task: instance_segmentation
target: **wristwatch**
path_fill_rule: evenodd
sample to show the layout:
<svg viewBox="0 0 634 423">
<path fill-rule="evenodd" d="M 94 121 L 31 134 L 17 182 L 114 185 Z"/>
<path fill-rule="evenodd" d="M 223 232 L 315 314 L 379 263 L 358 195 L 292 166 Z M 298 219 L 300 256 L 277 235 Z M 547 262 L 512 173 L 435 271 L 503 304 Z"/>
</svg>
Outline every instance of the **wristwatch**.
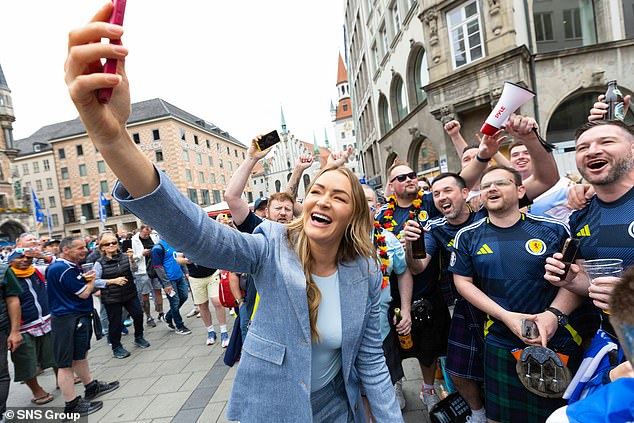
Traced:
<svg viewBox="0 0 634 423">
<path fill-rule="evenodd" d="M 566 326 L 568 323 L 568 316 L 564 313 L 554 307 L 549 307 L 544 311 L 548 311 L 552 313 L 557 317 L 558 323 L 561 326 Z"/>
<path fill-rule="evenodd" d="M 239 306 L 243 303 L 245 302 L 245 301 L 244 297 L 241 297 L 235 300 L 236 306 L 240 307 Z"/>
</svg>

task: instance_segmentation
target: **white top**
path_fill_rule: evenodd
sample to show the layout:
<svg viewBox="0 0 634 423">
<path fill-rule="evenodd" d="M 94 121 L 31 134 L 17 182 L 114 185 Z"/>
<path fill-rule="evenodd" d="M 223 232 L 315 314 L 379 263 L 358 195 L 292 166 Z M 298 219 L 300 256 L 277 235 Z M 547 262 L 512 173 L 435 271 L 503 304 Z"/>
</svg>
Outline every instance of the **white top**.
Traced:
<svg viewBox="0 0 634 423">
<path fill-rule="evenodd" d="M 313 341 L 312 345 L 311 368 L 311 393 L 322 388 L 335 378 L 342 368 L 341 359 L 342 333 L 341 306 L 338 273 L 337 271 L 333 275 L 326 277 L 311 276 L 321 292 L 322 298 L 318 309 L 317 328 L 320 338 L 318 342 Z"/>
</svg>

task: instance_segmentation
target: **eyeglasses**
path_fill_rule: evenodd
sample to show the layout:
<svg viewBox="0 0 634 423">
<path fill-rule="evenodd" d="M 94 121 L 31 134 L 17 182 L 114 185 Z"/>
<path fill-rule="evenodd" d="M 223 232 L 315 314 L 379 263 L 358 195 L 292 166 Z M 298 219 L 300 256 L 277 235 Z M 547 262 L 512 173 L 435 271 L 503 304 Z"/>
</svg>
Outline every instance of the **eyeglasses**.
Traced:
<svg viewBox="0 0 634 423">
<path fill-rule="evenodd" d="M 99 245 L 103 247 L 108 246 L 117 246 L 118 244 L 118 242 L 116 241 L 112 241 L 114 242 L 104 243 L 103 243 Z"/>
<path fill-rule="evenodd" d="M 481 183 L 480 188 L 481 186 L 481 190 L 485 190 L 490 188 L 494 185 L 498 187 L 507 187 L 516 183 L 512 180 L 507 178 L 497 180 L 488 182 Z"/>
<path fill-rule="evenodd" d="M 417 178 L 416 172 L 413 171 L 405 174 L 400 174 L 391 179 L 390 182 L 394 182 L 392 181 L 397 180 L 402 183 L 402 182 L 406 181 L 406 179 L 416 180 Z"/>
</svg>

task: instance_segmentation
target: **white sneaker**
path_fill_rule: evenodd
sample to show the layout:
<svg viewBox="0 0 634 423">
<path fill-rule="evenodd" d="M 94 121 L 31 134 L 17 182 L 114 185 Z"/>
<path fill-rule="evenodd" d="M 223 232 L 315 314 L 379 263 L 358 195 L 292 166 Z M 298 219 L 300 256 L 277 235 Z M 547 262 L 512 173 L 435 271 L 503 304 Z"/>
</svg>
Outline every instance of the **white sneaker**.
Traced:
<svg viewBox="0 0 634 423">
<path fill-rule="evenodd" d="M 401 380 L 397 381 L 395 385 L 394 386 L 396 397 L 398 401 L 401 410 L 405 409 L 406 405 L 406 400 L 403 394 L 402 387 L 402 378 Z"/>
<path fill-rule="evenodd" d="M 428 411 L 431 411 L 432 409 L 440 400 L 437 395 L 436 395 L 434 390 L 430 391 L 432 392 L 421 391 L 419 395 L 419 397 L 421 400 L 425 405 Z"/>
<path fill-rule="evenodd" d="M 194 317 L 194 316 L 199 314 L 199 310 L 198 310 L 195 308 L 191 310 L 186 316 L 188 318 Z"/>
<path fill-rule="evenodd" d="M 477 415 L 472 413 L 472 414 L 470 417 L 471 420 L 469 421 L 472 423 L 487 423 L 486 413 L 479 414 Z"/>
</svg>

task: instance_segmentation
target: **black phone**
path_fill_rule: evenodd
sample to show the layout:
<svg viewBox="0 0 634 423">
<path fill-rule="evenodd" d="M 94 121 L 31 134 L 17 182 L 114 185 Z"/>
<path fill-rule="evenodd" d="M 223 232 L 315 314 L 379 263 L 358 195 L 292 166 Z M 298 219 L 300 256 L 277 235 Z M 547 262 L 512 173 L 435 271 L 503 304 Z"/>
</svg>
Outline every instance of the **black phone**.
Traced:
<svg viewBox="0 0 634 423">
<path fill-rule="evenodd" d="M 128 251 L 128 249 L 131 249 L 132 247 L 132 241 L 126 239 L 121 242 L 121 249 L 124 253 Z"/>
<path fill-rule="evenodd" d="M 536 323 L 532 320 L 522 319 L 521 324 L 522 322 L 522 336 L 525 338 L 530 339 L 534 339 L 538 337 L 539 335 L 539 331 Z"/>
<path fill-rule="evenodd" d="M 571 265 L 575 261 L 580 244 L 580 240 L 577 238 L 568 238 L 565 242 L 561 252 L 563 254 L 563 258 L 561 260 L 565 265 L 564 274 L 560 276 L 561 280 L 565 279 L 567 275 Z"/>
<path fill-rule="evenodd" d="M 280 138 L 277 130 L 274 130 L 263 136 L 256 142 L 257 147 L 261 152 L 267 149 L 280 142 Z"/>
</svg>

